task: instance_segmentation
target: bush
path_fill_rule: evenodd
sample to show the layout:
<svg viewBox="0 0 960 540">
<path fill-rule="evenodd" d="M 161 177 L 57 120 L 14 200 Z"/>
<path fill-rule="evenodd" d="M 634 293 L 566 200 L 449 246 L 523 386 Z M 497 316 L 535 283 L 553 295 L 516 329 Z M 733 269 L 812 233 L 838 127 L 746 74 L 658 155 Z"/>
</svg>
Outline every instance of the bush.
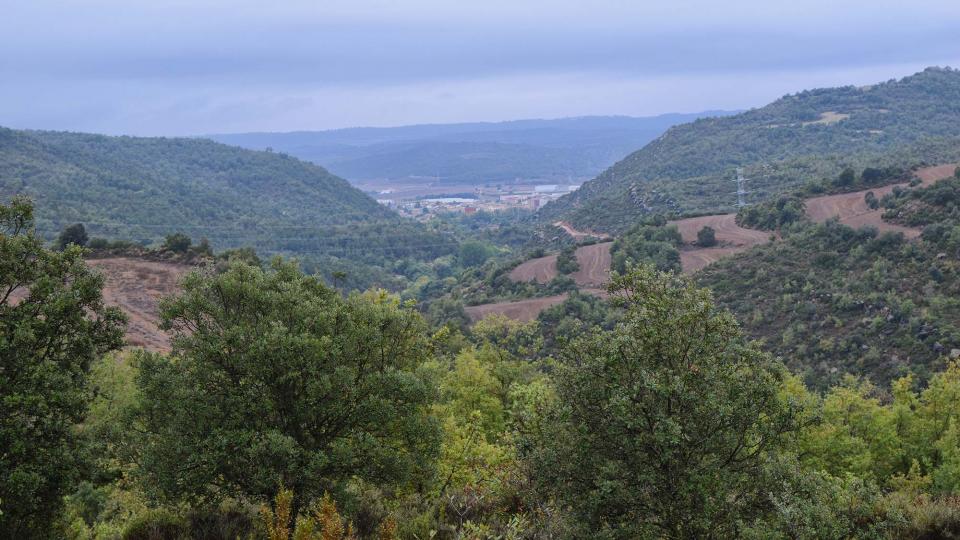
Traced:
<svg viewBox="0 0 960 540">
<path fill-rule="evenodd" d="M 702 247 L 711 247 L 717 244 L 717 241 L 714 228 L 707 226 L 705 226 L 699 230 L 697 234 L 697 244 Z"/>
<path fill-rule="evenodd" d="M 575 246 L 571 246 L 562 250 L 558 256 L 556 264 L 557 270 L 562 274 L 570 274 L 576 272 L 581 268 L 576 257 L 576 250 Z"/>
<path fill-rule="evenodd" d="M 166 236 L 161 248 L 162 250 L 178 253 L 186 253 L 190 248 L 192 244 L 190 237 L 182 233 L 177 233 Z"/>
<path fill-rule="evenodd" d="M 153 510 L 134 519 L 123 532 L 122 540 L 187 540 L 190 536 L 189 527 L 185 520 L 166 510 Z"/>
<path fill-rule="evenodd" d="M 63 250 L 64 249 L 71 244 L 74 244 L 82 247 L 86 245 L 88 240 L 88 236 L 82 223 L 78 223 L 69 226 L 64 229 L 59 236 L 57 241 L 59 249 Z"/>
</svg>

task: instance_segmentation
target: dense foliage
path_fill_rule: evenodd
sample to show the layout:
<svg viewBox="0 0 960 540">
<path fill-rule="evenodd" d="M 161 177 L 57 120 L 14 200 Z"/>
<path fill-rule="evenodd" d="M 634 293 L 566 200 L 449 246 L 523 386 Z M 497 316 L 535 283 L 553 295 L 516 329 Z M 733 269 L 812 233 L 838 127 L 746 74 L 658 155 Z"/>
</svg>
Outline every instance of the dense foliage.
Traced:
<svg viewBox="0 0 960 540">
<path fill-rule="evenodd" d="M 0 205 L 0 536 L 11 539 L 48 538 L 51 523 L 61 509 L 64 491 L 81 476 L 85 465 L 85 453 L 74 428 L 84 418 L 90 397 L 86 379 L 92 362 L 108 351 L 121 346 L 124 318 L 117 309 L 104 307 L 101 291 L 104 279 L 86 267 L 79 246 L 70 246 L 61 252 L 48 251 L 33 230 L 32 204 L 22 199 L 14 199 L 10 205 Z"/>
<path fill-rule="evenodd" d="M 945 221 L 960 222 L 960 175 L 953 178 L 942 180 L 927 188 L 915 190 L 896 190 L 882 199 L 880 203 L 885 209 L 883 216 L 885 220 L 909 226 L 923 226 Z"/>
<path fill-rule="evenodd" d="M 647 224 L 641 224 L 635 226 L 616 239 L 611 248 L 612 270 L 624 274 L 631 265 L 646 263 L 654 264 L 660 270 L 680 271 L 680 257 L 678 249 L 682 243 L 682 237 L 675 226 Z"/>
<path fill-rule="evenodd" d="M 731 194 L 736 167 L 743 167 L 751 191 L 748 202 L 761 201 L 779 193 L 795 189 L 812 180 L 835 177 L 849 167 L 873 167 L 879 172 L 886 166 L 930 162 L 943 163 L 957 158 L 960 133 L 960 115 L 952 104 L 960 97 L 960 72 L 948 69 L 930 68 L 916 75 L 867 87 L 847 87 L 807 91 L 783 97 L 767 106 L 732 116 L 702 119 L 675 127 L 582 186 L 580 190 L 544 207 L 539 214 L 543 224 L 566 218 L 576 226 L 612 232 L 623 231 L 649 212 L 683 212 L 732 210 L 737 198 Z M 880 181 L 868 175 L 868 181 Z"/>
<path fill-rule="evenodd" d="M 364 287 L 395 274 L 387 266 L 395 260 L 430 260 L 456 251 L 456 239 L 400 217 L 321 167 L 278 153 L 246 150 L 201 139 L 114 137 L 74 133 L 19 131 L 0 128 L 0 197 L 24 195 L 43 202 L 36 215 L 38 234 L 51 240 L 66 226 L 81 222 L 90 236 L 157 244 L 167 235 L 178 231 L 194 238 L 207 237 L 215 249 L 251 247 L 264 254 L 283 253 L 328 267 L 341 266 L 353 273 L 378 271 L 358 267 L 357 262 L 381 268 L 380 275 L 356 281 Z"/>
<path fill-rule="evenodd" d="M 747 334 L 764 340 L 766 348 L 781 356 L 789 367 L 820 388 L 839 381 L 845 372 L 865 375 L 883 384 L 913 369 L 924 379 L 941 367 L 941 357 L 960 347 L 960 304 L 955 300 L 960 292 L 960 273 L 955 259 L 939 256 L 952 240 L 909 242 L 897 233 L 878 234 L 872 229 L 855 230 L 832 222 L 800 229 L 784 239 L 708 266 L 698 276 L 699 282 L 714 291 L 720 303 L 731 310 L 742 322 Z"/>
<path fill-rule="evenodd" d="M 732 315 L 715 307 L 708 292 L 673 274 L 660 274 L 645 266 L 615 278 L 608 289 L 616 305 L 626 310 L 622 320 L 612 331 L 599 332 L 578 341 L 562 353 L 563 367 L 556 376 L 558 400 L 545 418 L 533 452 L 534 476 L 549 494 L 571 510 L 584 538 L 699 538 L 736 536 L 740 525 L 758 515 L 759 501 L 777 487 L 763 473 L 765 461 L 784 434 L 797 428 L 791 406 L 776 396 L 784 372 L 770 356 L 742 341 Z"/>
<path fill-rule="evenodd" d="M 184 295 L 165 302 L 161 308 L 164 325 L 175 332 L 173 358 L 143 355 L 137 382 L 142 395 L 138 417 L 145 435 L 139 460 L 146 484 L 166 499 L 200 501 L 231 496 L 267 500 L 282 484 L 312 501 L 327 491 L 341 493 L 345 481 L 352 478 L 372 479 L 385 486 L 408 481 L 429 471 L 430 455 L 436 452 L 437 428 L 425 412 L 433 391 L 415 372 L 429 353 L 422 321 L 384 293 L 342 298 L 336 291 L 299 272 L 294 264 L 277 262 L 267 271 L 237 263 L 218 275 L 191 274 L 183 282 Z"/>
<path fill-rule="evenodd" d="M 798 197 L 786 195 L 772 200 L 744 207 L 738 210 L 736 217 L 736 223 L 742 227 L 763 230 L 776 231 L 787 225 L 806 219 L 804 201 Z"/>
</svg>

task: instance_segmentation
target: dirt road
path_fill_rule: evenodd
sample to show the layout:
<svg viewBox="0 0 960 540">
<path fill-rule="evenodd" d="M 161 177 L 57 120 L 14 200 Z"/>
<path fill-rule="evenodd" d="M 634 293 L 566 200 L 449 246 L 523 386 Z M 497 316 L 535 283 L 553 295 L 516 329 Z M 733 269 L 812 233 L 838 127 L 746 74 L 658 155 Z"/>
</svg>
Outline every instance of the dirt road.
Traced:
<svg viewBox="0 0 960 540">
<path fill-rule="evenodd" d="M 589 231 L 579 231 L 573 228 L 568 222 L 562 221 L 558 221 L 552 224 L 562 229 L 577 241 L 591 238 L 606 239 L 610 238 L 610 235 L 603 233 L 596 233 Z"/>
</svg>

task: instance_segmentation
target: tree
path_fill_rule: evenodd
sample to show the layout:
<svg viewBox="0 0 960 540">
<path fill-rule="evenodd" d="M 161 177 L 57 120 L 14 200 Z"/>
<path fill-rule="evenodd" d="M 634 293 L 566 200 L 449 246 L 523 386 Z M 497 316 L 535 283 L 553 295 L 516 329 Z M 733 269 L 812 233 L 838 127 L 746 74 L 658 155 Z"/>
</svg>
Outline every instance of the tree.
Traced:
<svg viewBox="0 0 960 540">
<path fill-rule="evenodd" d="M 162 327 L 174 332 L 174 357 L 143 354 L 138 381 L 143 400 L 137 415 L 146 431 L 139 465 L 152 495 L 161 499 L 212 502 L 229 495 L 265 503 L 283 485 L 303 497 L 298 506 L 320 497 L 324 492 L 339 493 L 349 479 L 357 478 L 385 486 L 417 481 L 430 472 L 438 448 L 439 428 L 427 412 L 435 390 L 416 370 L 430 353 L 424 324 L 420 316 L 381 290 L 344 298 L 317 278 L 303 275 L 294 263 L 276 259 L 267 271 L 237 262 L 219 274 L 192 273 L 183 280 L 183 295 L 161 302 Z"/>
<path fill-rule="evenodd" d="M 576 257 L 576 246 L 571 246 L 562 250 L 557 257 L 556 266 L 559 273 L 564 274 L 569 274 L 577 272 L 580 268 L 579 262 Z"/>
<path fill-rule="evenodd" d="M 118 309 L 105 307 L 102 300 L 103 278 L 84 265 L 81 247 L 68 244 L 63 252 L 47 251 L 33 231 L 33 206 L 28 200 L 17 198 L 8 206 L 0 205 L 0 530 L 8 538 L 48 538 L 52 521 L 61 506 L 62 496 L 76 478 L 82 454 L 75 429 L 85 413 L 90 395 L 86 384 L 91 362 L 106 352 L 122 346 L 124 319 Z"/>
<path fill-rule="evenodd" d="M 707 226 L 705 226 L 699 230 L 697 234 L 697 244 L 702 247 L 711 247 L 717 244 L 714 228 Z"/>
<path fill-rule="evenodd" d="M 785 373 L 781 365 L 754 344 L 745 342 L 732 315 L 715 307 L 709 291 L 696 288 L 686 277 L 660 272 L 646 265 L 614 278 L 608 289 L 616 305 L 626 310 L 622 321 L 613 331 L 597 332 L 562 350 L 562 365 L 556 377 L 557 399 L 527 457 L 539 490 L 572 511 L 575 521 L 584 525 L 583 538 L 699 538 L 736 536 L 739 524 L 753 517 L 762 501 L 775 486 L 765 481 L 764 468 L 784 433 L 795 429 L 795 411 L 778 393 Z"/>
<path fill-rule="evenodd" d="M 836 181 L 836 185 L 843 187 L 852 186 L 856 181 L 856 175 L 855 171 L 851 168 L 845 168 L 838 177 Z"/>
<path fill-rule="evenodd" d="M 466 267 L 478 266 L 484 263 L 491 255 L 491 249 L 489 245 L 483 242 L 477 241 L 468 241 L 460 245 L 459 259 L 461 264 Z"/>
<path fill-rule="evenodd" d="M 66 227 L 60 234 L 57 241 L 57 244 L 61 250 L 72 244 L 82 247 L 86 245 L 89 239 L 84 226 L 82 223 L 77 223 Z"/>
<path fill-rule="evenodd" d="M 167 235 L 162 245 L 163 250 L 171 251 L 177 253 L 185 253 L 190 249 L 192 242 L 189 236 L 179 232 L 169 235 Z"/>
</svg>

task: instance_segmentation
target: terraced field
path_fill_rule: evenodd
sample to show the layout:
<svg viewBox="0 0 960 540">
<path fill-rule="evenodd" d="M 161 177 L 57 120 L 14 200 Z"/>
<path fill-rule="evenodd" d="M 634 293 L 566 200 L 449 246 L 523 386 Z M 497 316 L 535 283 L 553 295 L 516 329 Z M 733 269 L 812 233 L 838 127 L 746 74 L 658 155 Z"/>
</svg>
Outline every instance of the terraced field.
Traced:
<svg viewBox="0 0 960 540">
<path fill-rule="evenodd" d="M 671 221 L 677 227 L 685 244 L 680 250 L 681 266 L 684 273 L 692 273 L 722 258 L 770 241 L 771 233 L 737 226 L 734 214 L 721 214 Z M 920 230 L 889 223 L 882 220 L 882 209 L 873 210 L 867 206 L 864 197 L 867 191 L 872 191 L 879 198 L 893 190 L 895 186 L 891 185 L 869 190 L 813 198 L 806 200 L 806 212 L 811 221 L 820 222 L 836 217 L 843 223 L 852 227 L 873 226 L 882 231 L 902 232 L 908 239 L 919 236 Z M 611 262 L 610 249 L 612 242 L 580 247 L 576 253 L 581 269 L 572 276 L 580 287 L 593 294 L 604 295 L 600 288 L 607 278 Z M 564 301 L 564 295 L 468 307 L 466 313 L 475 321 L 489 314 L 498 313 L 523 321 L 534 320 L 541 310 Z M 510 278 L 516 281 L 535 281 L 544 285 L 558 275 L 556 267 L 556 254 L 524 262 L 510 273 Z M 915 174 L 925 186 L 954 174 L 957 164 L 947 164 L 919 169 Z M 705 248 L 696 246 L 697 234 L 705 225 L 715 229 L 718 246 Z M 567 223 L 557 222 L 557 226 L 563 228 L 575 238 L 584 238 L 597 235 L 574 230 Z"/>
</svg>

